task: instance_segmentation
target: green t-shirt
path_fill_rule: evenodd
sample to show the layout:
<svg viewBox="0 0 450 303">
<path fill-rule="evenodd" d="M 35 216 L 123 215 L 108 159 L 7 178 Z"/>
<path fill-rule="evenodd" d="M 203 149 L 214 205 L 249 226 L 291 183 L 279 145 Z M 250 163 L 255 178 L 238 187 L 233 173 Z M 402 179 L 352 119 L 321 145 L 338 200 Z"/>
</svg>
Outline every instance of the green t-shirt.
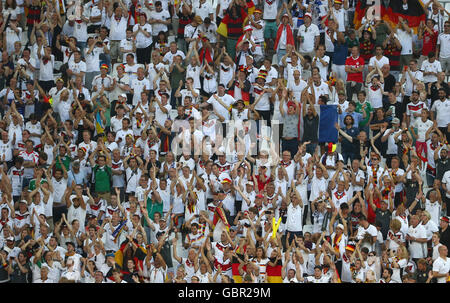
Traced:
<svg viewBox="0 0 450 303">
<path fill-rule="evenodd" d="M 173 90 L 174 90 L 178 89 L 180 80 L 181 80 L 184 82 L 186 74 L 186 68 L 185 64 L 181 62 L 180 66 L 185 69 L 185 71 L 181 73 L 175 65 L 174 67 L 171 74 L 170 75 L 170 82 L 172 89 Z"/>
<path fill-rule="evenodd" d="M 156 201 L 152 201 L 148 196 L 147 199 L 147 211 L 150 219 L 154 220 L 154 215 L 157 211 L 158 212 L 162 215 L 163 215 L 163 205 L 162 200 L 160 204 Z M 145 224 L 147 224 L 146 222 L 145 220 Z"/>
<path fill-rule="evenodd" d="M 65 156 L 61 158 L 62 162 L 66 169 L 68 171 L 70 167 L 71 159 L 69 156 L 65 155 Z M 55 167 L 56 169 L 60 169 L 61 168 L 61 164 L 59 160 L 57 159 L 55 163 Z"/>
<path fill-rule="evenodd" d="M 31 180 L 30 181 L 28 187 L 28 191 L 30 192 L 34 190 L 36 187 L 36 180 L 35 178 Z M 46 182 L 48 181 L 44 178 L 42 179 L 41 180 L 41 185 Z"/>
<path fill-rule="evenodd" d="M 366 104 L 365 110 L 366 114 L 366 118 L 360 121 L 359 126 L 359 127 L 363 127 L 367 125 L 369 121 L 370 117 L 370 113 L 373 112 L 373 109 L 370 103 L 370 102 L 365 101 L 364 103 L 360 103 L 358 100 L 356 103 L 356 107 L 355 111 L 362 114 L 362 108 L 363 104 Z"/>
<path fill-rule="evenodd" d="M 356 38 L 353 40 L 352 40 L 348 37 L 346 37 L 346 43 L 348 46 L 349 52 L 353 46 L 358 46 L 359 48 L 359 43 L 358 38 Z"/>
<path fill-rule="evenodd" d="M 95 192 L 109 192 L 111 189 L 111 180 L 110 178 L 112 175 L 111 167 L 107 166 L 106 165 L 101 168 L 97 165 L 96 165 L 93 170 L 95 174 Z"/>
</svg>

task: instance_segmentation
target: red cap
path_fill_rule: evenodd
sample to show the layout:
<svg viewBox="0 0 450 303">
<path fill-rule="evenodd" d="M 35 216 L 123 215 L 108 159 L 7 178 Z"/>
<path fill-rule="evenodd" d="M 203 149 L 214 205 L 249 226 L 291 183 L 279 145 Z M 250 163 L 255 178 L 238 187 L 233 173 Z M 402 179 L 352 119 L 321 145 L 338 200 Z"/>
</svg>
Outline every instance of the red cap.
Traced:
<svg viewBox="0 0 450 303">
<path fill-rule="evenodd" d="M 441 216 L 441 220 L 445 222 L 449 223 L 450 220 L 449 219 L 447 216 L 443 216 L 442 218 Z"/>
</svg>

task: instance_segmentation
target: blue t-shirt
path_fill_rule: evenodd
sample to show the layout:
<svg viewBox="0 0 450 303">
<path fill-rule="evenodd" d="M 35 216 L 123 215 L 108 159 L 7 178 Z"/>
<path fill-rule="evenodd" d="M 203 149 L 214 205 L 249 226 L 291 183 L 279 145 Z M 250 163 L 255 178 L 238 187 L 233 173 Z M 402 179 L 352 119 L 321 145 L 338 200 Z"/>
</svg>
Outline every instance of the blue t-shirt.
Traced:
<svg viewBox="0 0 450 303">
<path fill-rule="evenodd" d="M 341 143 L 342 153 L 354 153 L 355 151 L 354 144 L 345 138 L 343 136 Z M 357 127 L 353 127 L 349 129 L 347 128 L 342 128 L 342 130 L 354 139 L 356 139 L 356 138 L 359 133 L 359 129 Z"/>
<path fill-rule="evenodd" d="M 332 44 L 334 44 L 334 54 L 332 60 L 333 64 L 340 65 L 345 65 L 345 62 L 347 58 L 348 51 L 348 47 L 347 43 L 341 44 L 336 41 Z"/>
</svg>

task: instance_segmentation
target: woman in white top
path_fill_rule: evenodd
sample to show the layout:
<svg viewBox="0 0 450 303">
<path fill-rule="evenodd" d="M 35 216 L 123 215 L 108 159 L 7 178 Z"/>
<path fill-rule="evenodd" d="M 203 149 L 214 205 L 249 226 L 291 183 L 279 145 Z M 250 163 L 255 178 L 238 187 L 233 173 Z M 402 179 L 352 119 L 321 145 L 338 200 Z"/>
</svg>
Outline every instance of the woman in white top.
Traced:
<svg viewBox="0 0 450 303">
<path fill-rule="evenodd" d="M 133 27 L 133 35 L 136 39 L 136 46 L 137 64 L 150 64 L 151 47 L 152 41 L 153 43 L 152 36 L 152 26 L 147 23 L 147 15 L 144 13 L 139 16 L 139 24 L 135 24 Z"/>
</svg>

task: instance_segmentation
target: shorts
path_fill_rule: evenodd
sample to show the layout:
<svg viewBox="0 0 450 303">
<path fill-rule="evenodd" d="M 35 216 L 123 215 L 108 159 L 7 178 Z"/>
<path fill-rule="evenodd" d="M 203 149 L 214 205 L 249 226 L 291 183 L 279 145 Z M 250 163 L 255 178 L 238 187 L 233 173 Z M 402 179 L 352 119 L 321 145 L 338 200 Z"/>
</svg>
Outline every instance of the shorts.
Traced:
<svg viewBox="0 0 450 303">
<path fill-rule="evenodd" d="M 276 37 L 277 31 L 278 29 L 275 21 L 266 21 L 265 23 L 264 34 L 264 38 L 267 39 L 275 39 Z"/>
</svg>

